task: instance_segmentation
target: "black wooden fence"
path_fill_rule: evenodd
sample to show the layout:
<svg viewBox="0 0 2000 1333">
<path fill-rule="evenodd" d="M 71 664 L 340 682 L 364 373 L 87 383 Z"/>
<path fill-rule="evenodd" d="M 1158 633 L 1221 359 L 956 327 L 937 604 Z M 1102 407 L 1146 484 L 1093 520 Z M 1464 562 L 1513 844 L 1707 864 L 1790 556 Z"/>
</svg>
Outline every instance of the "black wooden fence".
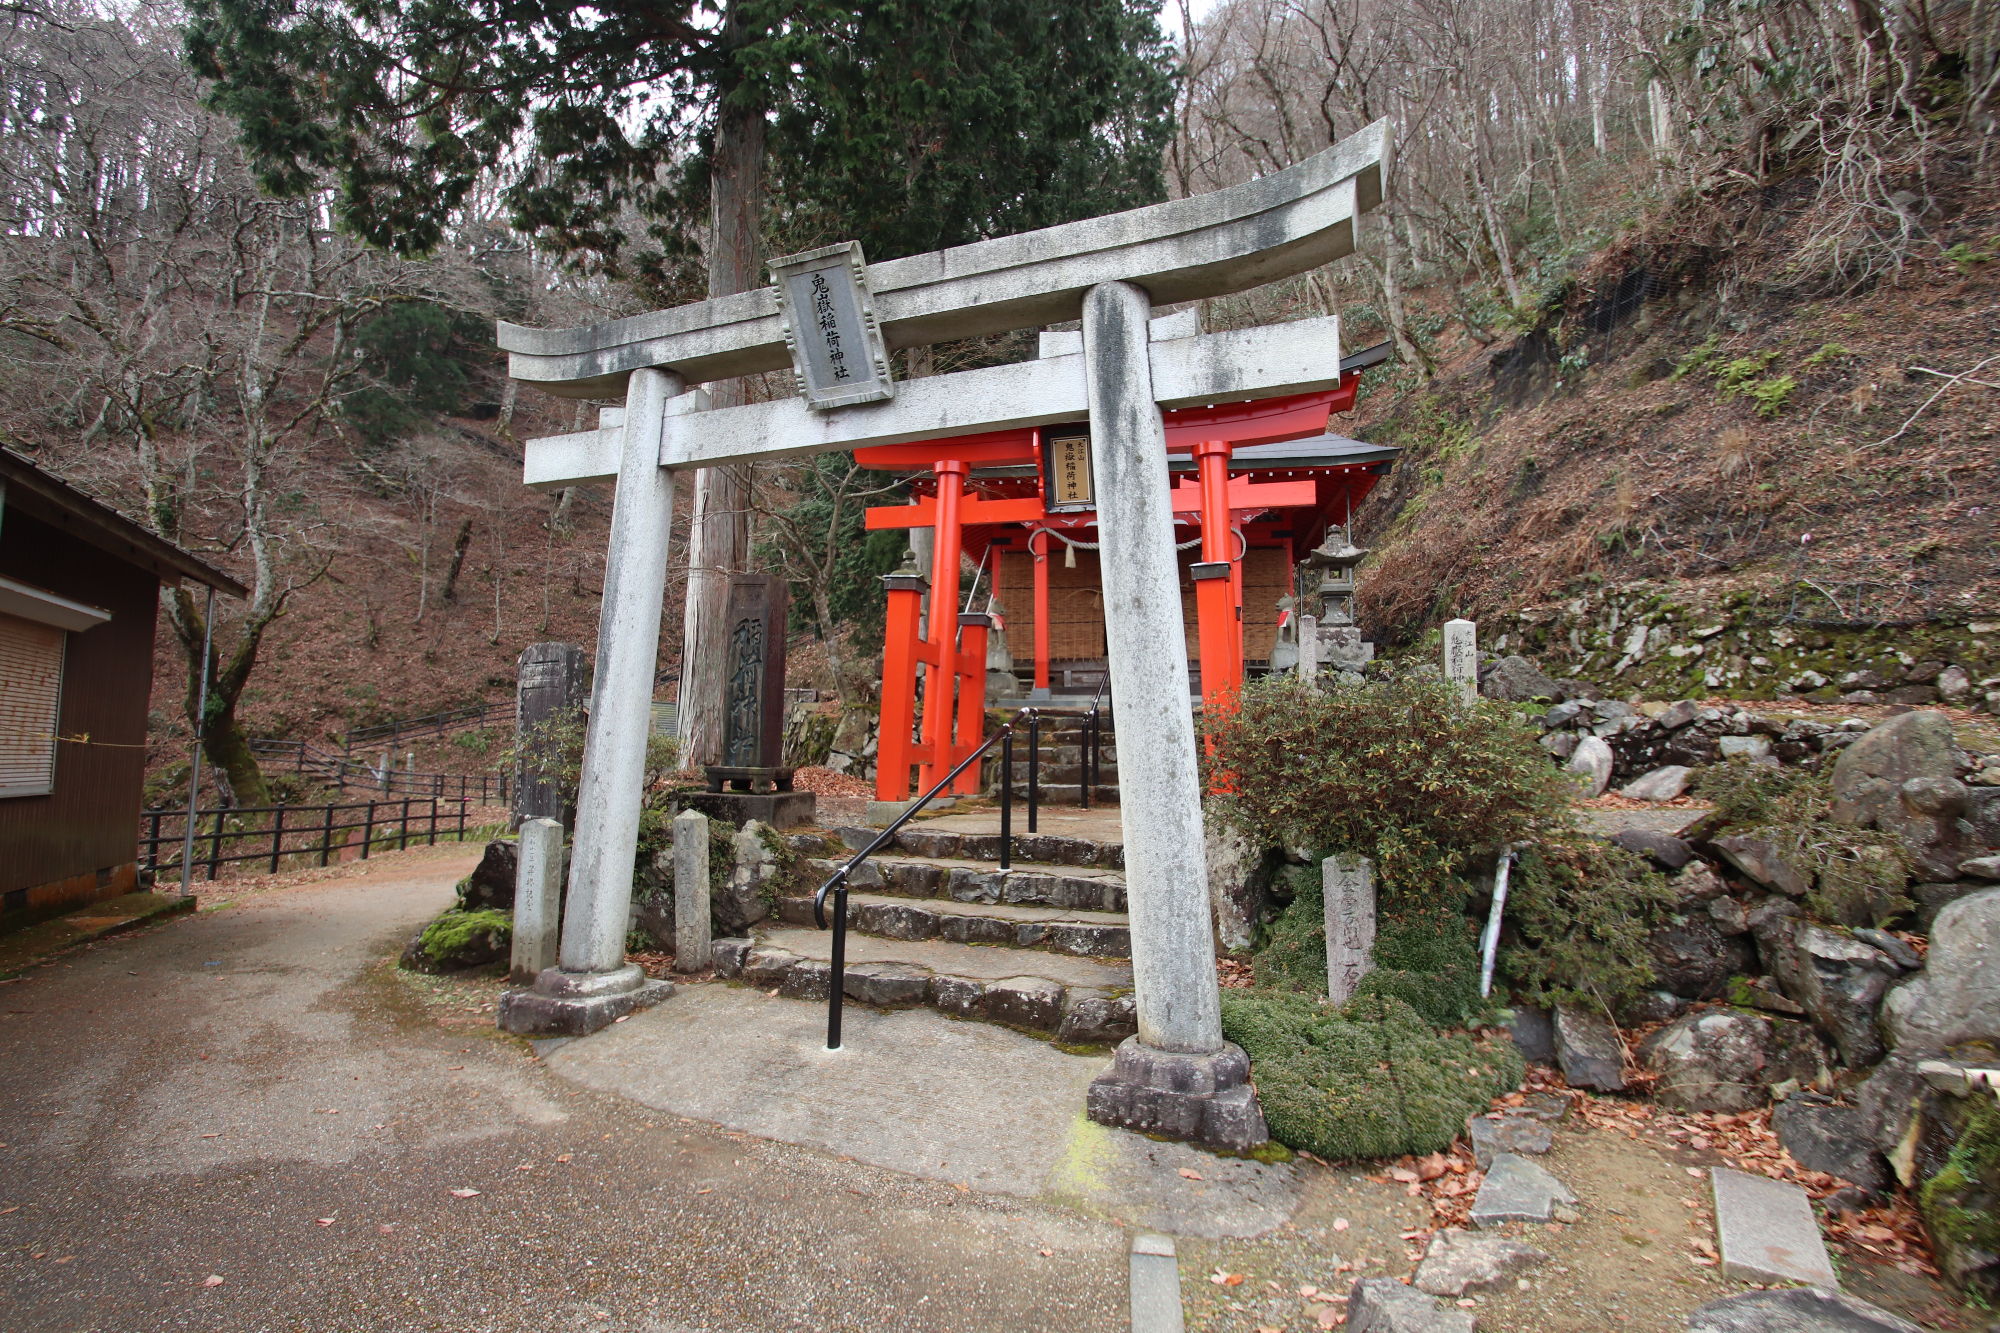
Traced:
<svg viewBox="0 0 2000 1333">
<path fill-rule="evenodd" d="M 261 862 L 263 871 L 276 874 L 288 861 L 294 869 L 315 864 L 324 866 L 350 852 L 366 860 L 372 851 L 459 840 L 483 830 L 468 823 L 472 802 L 425 797 L 307 806 L 242 807 L 195 813 L 192 863 L 196 873 L 214 881 L 224 865 Z M 137 858 L 143 868 L 156 874 L 179 873 L 189 818 L 185 809 L 144 810 Z"/>
<path fill-rule="evenodd" d="M 352 729 L 342 739 L 344 748 L 349 750 L 372 744 L 395 744 L 406 740 L 505 722 L 512 722 L 516 712 L 516 700 L 506 700 L 496 703 L 474 705 Z"/>
</svg>

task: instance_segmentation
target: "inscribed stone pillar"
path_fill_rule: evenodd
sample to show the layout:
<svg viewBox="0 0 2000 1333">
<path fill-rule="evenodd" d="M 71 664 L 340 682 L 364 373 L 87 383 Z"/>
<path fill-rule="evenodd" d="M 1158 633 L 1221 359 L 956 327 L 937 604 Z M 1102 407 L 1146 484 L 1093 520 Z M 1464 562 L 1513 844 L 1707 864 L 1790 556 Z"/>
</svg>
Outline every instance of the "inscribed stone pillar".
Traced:
<svg viewBox="0 0 2000 1333">
<path fill-rule="evenodd" d="M 519 829 L 516 890 L 513 917 L 510 978 L 527 984 L 556 963 L 563 849 L 563 826 L 555 819 L 535 817 L 523 820 Z"/>
<path fill-rule="evenodd" d="M 578 645 L 557 642 L 531 644 L 521 652 L 517 667 L 517 697 L 515 786 L 512 813 L 515 824 L 537 817 L 562 821 L 566 815 L 561 784 L 543 779 L 525 760 L 523 738 L 565 711 L 580 708 L 584 701 L 586 668 L 584 652 Z"/>
<path fill-rule="evenodd" d="M 1470 704 L 1476 701 L 1478 693 L 1477 675 L 1478 665 L 1475 622 L 1465 619 L 1454 619 L 1445 623 L 1443 630 L 1443 667 L 1446 678 L 1457 685 L 1465 703 Z"/>
<path fill-rule="evenodd" d="M 1093 1082 L 1087 1103 L 1091 1117 L 1103 1122 L 1239 1149 L 1263 1141 L 1267 1135 L 1241 1050 L 1222 1039 L 1189 674 L 1183 654 L 1159 652 L 1159 645 L 1185 643 L 1163 422 L 1151 385 L 1148 295 L 1129 283 L 1105 283 L 1086 293 L 1083 320 L 1092 459 L 1096 484 L 1107 644 L 1123 783 L 1121 807 L 1138 1033 L 1119 1047 L 1112 1070 Z"/>
<path fill-rule="evenodd" d="M 1346 1003 L 1373 965 L 1371 955 L 1376 933 L 1376 894 L 1371 862 L 1367 858 L 1343 855 L 1326 858 L 1322 865 L 1329 998 L 1336 1004 Z"/>
<path fill-rule="evenodd" d="M 1300 678 L 1309 682 L 1315 678 L 1319 669 L 1319 638 L 1317 617 L 1310 615 L 1300 615 L 1298 619 L 1297 671 Z"/>
<path fill-rule="evenodd" d="M 508 992 L 502 999 L 499 1024 L 508 1031 L 578 1035 L 602 1028 L 641 1004 L 655 1003 L 671 992 L 669 983 L 650 981 L 623 957 L 640 820 L 674 491 L 673 475 L 658 464 L 670 399 L 682 392 L 682 381 L 670 372 L 641 368 L 630 375 L 605 572 L 599 639 L 558 965 L 543 972 L 531 989 Z"/>
<path fill-rule="evenodd" d="M 721 767 L 776 769 L 782 765 L 786 655 L 787 587 L 776 575 L 731 575 L 727 594 L 725 692 Z"/>
<path fill-rule="evenodd" d="M 707 817 L 697 810 L 684 810 L 673 819 L 675 930 L 675 971 L 685 973 L 701 972 L 711 965 L 711 900 L 709 870 L 709 823 Z"/>
</svg>

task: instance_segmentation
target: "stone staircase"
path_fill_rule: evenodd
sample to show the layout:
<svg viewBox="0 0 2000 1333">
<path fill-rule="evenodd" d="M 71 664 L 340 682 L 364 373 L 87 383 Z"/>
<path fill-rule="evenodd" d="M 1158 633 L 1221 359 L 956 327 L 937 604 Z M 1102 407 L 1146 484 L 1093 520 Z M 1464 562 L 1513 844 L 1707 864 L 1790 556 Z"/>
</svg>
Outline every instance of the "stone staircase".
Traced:
<svg viewBox="0 0 2000 1333">
<path fill-rule="evenodd" d="M 1084 711 L 1043 709 L 1039 740 L 1039 799 L 1058 806 L 1080 804 L 1085 750 Z M 1097 780 L 1092 789 L 1092 802 L 1117 803 L 1119 791 L 1115 729 L 1109 712 L 1103 713 Z M 1017 725 L 1014 738 L 1013 784 L 1016 802 L 1025 802 L 1028 784 L 1028 737 L 1026 725 Z M 986 786 L 989 794 L 998 795 L 1000 759 L 996 748 L 986 767 Z"/>
<path fill-rule="evenodd" d="M 1011 869 L 998 870 L 998 835 L 930 828 L 918 820 L 856 871 L 850 882 L 845 996 L 853 1003 L 886 1007 L 927 1006 L 951 1016 L 999 1023 L 1076 1045 L 1112 1045 L 1135 1032 L 1121 844 L 1053 834 L 1016 835 Z M 773 917 L 744 938 L 716 942 L 715 973 L 786 997 L 823 1001 L 828 994 L 832 934 L 814 928 L 810 893 L 877 835 L 873 828 L 793 833 L 790 844 L 805 860 L 797 894 L 778 900 Z"/>
</svg>

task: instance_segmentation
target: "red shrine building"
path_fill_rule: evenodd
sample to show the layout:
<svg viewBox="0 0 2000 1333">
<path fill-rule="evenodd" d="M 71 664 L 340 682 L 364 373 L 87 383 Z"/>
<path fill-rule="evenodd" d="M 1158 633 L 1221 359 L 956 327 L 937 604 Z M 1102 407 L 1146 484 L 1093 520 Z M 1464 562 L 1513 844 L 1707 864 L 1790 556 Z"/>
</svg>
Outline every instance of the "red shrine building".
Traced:
<svg viewBox="0 0 2000 1333">
<path fill-rule="evenodd" d="M 1032 655 L 1030 703 L 1096 691 L 1107 665 L 1089 429 L 1078 422 L 866 448 L 855 455 L 868 468 L 905 474 L 916 502 L 867 510 L 868 529 L 927 528 L 933 531 L 930 577 L 908 570 L 889 576 L 875 798 L 899 802 L 937 782 L 982 742 L 986 721 L 990 637 L 1003 627 L 1016 663 Z M 1338 388 L 1286 397 L 1164 411 L 1189 668 L 1205 703 L 1226 698 L 1271 664 L 1299 562 L 1336 525 L 1344 525 L 1399 452 L 1328 432 L 1331 414 L 1353 410 L 1362 371 L 1387 359 L 1386 345 L 1343 359 Z M 952 788 L 970 795 L 981 781 L 976 764 Z"/>
</svg>

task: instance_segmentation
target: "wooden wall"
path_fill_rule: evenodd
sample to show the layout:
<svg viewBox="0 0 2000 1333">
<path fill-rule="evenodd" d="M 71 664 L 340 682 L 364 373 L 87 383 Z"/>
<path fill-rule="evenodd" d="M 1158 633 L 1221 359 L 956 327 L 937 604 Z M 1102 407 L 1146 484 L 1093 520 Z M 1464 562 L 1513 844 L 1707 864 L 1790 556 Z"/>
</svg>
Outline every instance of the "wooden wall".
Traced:
<svg viewBox="0 0 2000 1333">
<path fill-rule="evenodd" d="M 64 736 L 89 738 L 59 744 L 53 794 L 0 800 L 0 923 L 40 914 L 50 908 L 130 890 L 143 778 L 158 592 L 156 577 L 13 509 L 0 518 L 0 574 L 111 612 L 110 622 L 68 636 L 58 733 Z"/>
</svg>

